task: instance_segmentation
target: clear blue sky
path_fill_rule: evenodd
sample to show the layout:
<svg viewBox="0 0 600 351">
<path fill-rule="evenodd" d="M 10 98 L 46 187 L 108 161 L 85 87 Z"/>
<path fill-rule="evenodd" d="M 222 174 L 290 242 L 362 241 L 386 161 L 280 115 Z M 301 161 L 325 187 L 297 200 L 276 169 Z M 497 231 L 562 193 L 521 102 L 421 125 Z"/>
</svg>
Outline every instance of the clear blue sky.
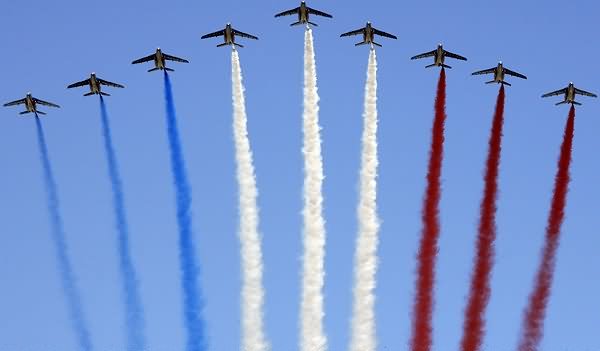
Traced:
<svg viewBox="0 0 600 351">
<path fill-rule="evenodd" d="M 64 106 L 51 112 L 43 122 L 58 185 L 71 256 L 97 350 L 123 350 L 125 344 L 113 214 L 102 141 L 97 97 L 82 98 L 83 90 L 65 90 L 67 84 L 84 79 L 94 70 L 102 78 L 126 84 L 126 90 L 111 89 L 107 102 L 124 183 L 134 259 L 140 278 L 150 351 L 181 350 L 183 343 L 176 223 L 165 127 L 162 75 L 128 63 L 160 47 L 167 53 L 191 59 L 191 64 L 174 65 L 173 83 L 181 135 L 193 191 L 193 208 L 211 349 L 217 351 L 239 350 L 240 279 L 237 202 L 231 120 L 230 50 L 214 48 L 218 41 L 200 41 L 201 35 L 221 28 L 226 21 L 261 38 L 240 51 L 246 87 L 250 137 L 255 157 L 265 261 L 266 329 L 275 351 L 297 350 L 301 241 L 302 174 L 301 139 L 303 29 L 287 27 L 295 18 L 273 19 L 273 13 L 297 6 L 297 1 L 84 1 L 4 1 L 0 23 L 2 41 L 0 99 L 5 102 L 20 98 L 27 92 Z M 349 337 L 362 105 L 368 49 L 353 47 L 354 39 L 339 39 L 339 34 L 372 20 L 377 28 L 397 34 L 399 41 L 380 39 L 384 47 L 379 50 L 379 207 L 382 220 L 377 295 L 377 323 L 380 350 L 406 350 L 409 336 L 415 261 L 437 70 L 422 68 L 429 62 L 408 60 L 412 55 L 433 49 L 438 42 L 470 59 L 448 72 L 448 114 L 441 211 L 442 227 L 437 276 L 434 337 L 436 351 L 458 348 L 473 251 L 482 185 L 482 172 L 497 85 L 485 86 L 483 77 L 470 77 L 470 72 L 491 67 L 501 58 L 507 67 L 528 75 L 529 81 L 514 80 L 507 92 L 506 121 L 501 165 L 497 252 L 485 350 L 514 350 L 525 304 L 540 252 L 567 107 L 553 107 L 554 100 L 540 100 L 541 93 L 563 87 L 571 80 L 584 89 L 600 92 L 597 14 L 600 8 L 595 1 L 376 1 L 314 2 L 309 5 L 334 14 L 334 20 L 316 19 L 315 41 L 321 108 L 327 229 L 326 328 L 332 351 L 345 350 Z M 18 109 L 0 110 L 0 350 L 75 350 L 75 340 L 70 329 L 51 243 L 33 119 L 17 117 Z M 600 350 L 599 209 L 600 187 L 597 151 L 600 147 L 600 101 L 584 98 L 577 114 L 571 189 L 543 345 L 544 351 Z"/>
</svg>

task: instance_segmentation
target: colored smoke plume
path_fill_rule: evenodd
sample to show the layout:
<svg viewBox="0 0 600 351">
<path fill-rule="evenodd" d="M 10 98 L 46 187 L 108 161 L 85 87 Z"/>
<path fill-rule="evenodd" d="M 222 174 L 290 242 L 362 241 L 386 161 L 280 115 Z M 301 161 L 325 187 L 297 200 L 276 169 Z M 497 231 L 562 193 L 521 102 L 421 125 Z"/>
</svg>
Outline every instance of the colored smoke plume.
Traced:
<svg viewBox="0 0 600 351">
<path fill-rule="evenodd" d="M 483 197 L 480 208 L 480 217 L 473 270 L 471 276 L 471 283 L 467 306 L 465 312 L 461 347 L 461 351 L 480 351 L 485 330 L 485 323 L 484 318 L 490 295 L 490 281 L 494 260 L 494 244 L 496 236 L 496 206 L 498 190 L 498 177 L 501 154 L 501 145 L 504 116 L 505 93 L 503 84 L 501 85 L 498 95 L 491 129 L 484 181 L 485 181 Z"/>
<path fill-rule="evenodd" d="M 146 344 L 144 318 L 144 312 L 141 300 L 137 275 L 131 256 L 129 228 L 127 219 L 123 188 L 120 172 L 112 139 L 111 127 L 105 102 L 102 96 L 100 96 L 100 104 L 102 131 L 105 152 L 108 168 L 108 174 L 111 185 L 113 198 L 113 209 L 116 221 L 117 239 L 117 248 L 122 288 L 122 292 L 125 308 L 125 319 L 128 350 L 146 350 Z"/>
<path fill-rule="evenodd" d="M 435 116 L 433 124 L 430 156 L 428 169 L 426 190 L 422 212 L 422 218 L 423 226 L 417 260 L 417 270 L 416 289 L 413 310 L 413 329 L 409 348 L 413 351 L 429 351 L 432 344 L 432 318 L 435 271 L 435 264 L 437 256 L 440 229 L 439 218 L 439 205 L 441 194 L 441 186 L 440 181 L 443 157 L 444 135 L 444 129 L 446 117 L 445 109 L 446 91 L 446 79 L 445 70 L 441 69 L 435 102 Z"/>
<path fill-rule="evenodd" d="M 195 241 L 192 223 L 191 202 L 191 189 L 187 177 L 186 167 L 180 140 L 170 78 L 165 70 L 164 75 L 165 99 L 166 103 L 167 131 L 169 143 L 173 181 L 175 186 L 177 219 L 179 238 L 179 253 L 181 280 L 183 296 L 184 324 L 187 332 L 186 351 L 202 351 L 207 349 L 206 332 L 205 323 L 202 317 L 203 299 L 198 284 L 200 272 L 197 262 L 195 251 Z"/>
<path fill-rule="evenodd" d="M 556 260 L 556 253 L 559 243 L 561 228 L 564 219 L 567 194 L 570 179 L 569 170 L 571 161 L 575 116 L 575 107 L 571 106 L 564 133 L 563 141 L 561 147 L 554 189 L 546 232 L 545 242 L 542 254 L 542 258 L 536 276 L 533 290 L 529 298 L 529 302 L 524 313 L 524 317 L 518 351 L 537 351 L 542 337 L 547 304 L 550 296 Z"/>
</svg>

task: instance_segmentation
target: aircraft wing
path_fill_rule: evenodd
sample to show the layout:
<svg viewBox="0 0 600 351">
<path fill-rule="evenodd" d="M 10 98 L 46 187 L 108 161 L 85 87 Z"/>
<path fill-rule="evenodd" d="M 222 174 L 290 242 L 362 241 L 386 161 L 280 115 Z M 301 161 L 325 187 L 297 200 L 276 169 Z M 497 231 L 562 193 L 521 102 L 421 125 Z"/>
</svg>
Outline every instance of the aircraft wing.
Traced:
<svg viewBox="0 0 600 351">
<path fill-rule="evenodd" d="M 251 39 L 258 40 L 258 37 L 236 30 L 234 28 L 233 31 L 235 34 L 240 36 L 243 37 Z"/>
<path fill-rule="evenodd" d="M 467 61 L 467 58 L 464 57 L 460 55 L 444 50 L 444 53 L 446 57 L 448 57 L 460 60 Z"/>
<path fill-rule="evenodd" d="M 132 64 L 137 64 L 146 62 L 150 61 L 154 59 L 156 55 L 155 54 L 151 54 L 151 55 L 138 59 L 132 62 Z"/>
<path fill-rule="evenodd" d="M 34 98 L 34 101 L 39 104 L 42 105 L 58 108 L 60 107 L 59 105 L 49 102 L 45 101 L 40 99 Z"/>
<path fill-rule="evenodd" d="M 374 34 L 385 37 L 393 39 L 397 39 L 398 38 L 394 35 L 381 31 L 377 29 L 373 28 L 373 30 Z"/>
<path fill-rule="evenodd" d="M 472 75 L 477 75 L 490 74 L 495 72 L 496 68 L 496 67 L 492 68 L 479 71 L 473 72 Z"/>
<path fill-rule="evenodd" d="M 167 60 L 179 62 L 185 63 L 189 63 L 189 61 L 184 59 L 180 58 L 170 55 L 166 54 L 163 54 L 163 57 Z"/>
<path fill-rule="evenodd" d="M 124 86 L 116 83 L 111 82 L 101 79 L 97 78 L 98 83 L 100 83 L 102 85 L 110 86 L 120 88 L 124 88 Z"/>
<path fill-rule="evenodd" d="M 291 10 L 284 11 L 275 15 L 275 17 L 287 16 L 297 14 L 299 12 L 300 8 L 299 7 Z"/>
<path fill-rule="evenodd" d="M 428 52 L 411 57 L 411 60 L 420 59 L 428 57 L 434 56 L 436 52 L 436 50 L 434 50 L 429 52 Z"/>
<path fill-rule="evenodd" d="M 583 95 L 591 97 L 597 97 L 597 95 L 580 89 L 575 88 L 575 93 L 581 95 Z"/>
<path fill-rule="evenodd" d="M 85 86 L 89 85 L 89 79 L 87 79 L 82 81 L 74 83 L 68 86 L 67 88 L 72 88 Z"/>
<path fill-rule="evenodd" d="M 506 68 L 504 68 L 504 72 L 509 75 L 524 79 L 527 79 L 527 77 L 521 74 L 514 71 L 510 70 Z"/>
<path fill-rule="evenodd" d="M 351 36 L 363 34 L 365 30 L 366 29 L 363 28 L 356 30 L 341 34 L 340 37 Z"/>
<path fill-rule="evenodd" d="M 317 15 L 320 16 L 329 18 L 333 18 L 333 16 L 324 12 L 316 10 L 311 8 L 307 8 L 308 12 L 311 14 Z"/>
<path fill-rule="evenodd" d="M 542 98 L 553 96 L 562 95 L 566 93 L 567 92 L 567 88 L 564 88 L 562 89 L 547 93 L 543 95 L 542 94 Z"/>
<path fill-rule="evenodd" d="M 221 30 L 219 31 L 207 34 L 202 36 L 201 39 L 204 39 L 214 37 L 223 36 L 225 34 L 225 30 Z"/>
<path fill-rule="evenodd" d="M 6 102 L 3 106 L 7 107 L 8 106 L 12 106 L 22 104 L 26 102 L 26 98 L 14 101 L 7 103 Z"/>
</svg>

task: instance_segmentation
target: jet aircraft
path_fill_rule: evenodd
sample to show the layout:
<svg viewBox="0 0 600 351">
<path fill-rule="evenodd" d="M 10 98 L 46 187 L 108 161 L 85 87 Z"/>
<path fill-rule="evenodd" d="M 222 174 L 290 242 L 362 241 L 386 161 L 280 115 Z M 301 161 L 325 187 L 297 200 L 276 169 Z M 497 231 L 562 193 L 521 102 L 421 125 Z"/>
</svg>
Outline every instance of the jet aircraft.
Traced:
<svg viewBox="0 0 600 351">
<path fill-rule="evenodd" d="M 438 44 L 437 49 L 432 51 L 421 54 L 411 57 L 411 60 L 420 59 L 428 57 L 434 57 L 434 63 L 426 66 L 426 68 L 434 67 L 435 66 L 447 68 L 452 68 L 444 63 L 446 57 L 452 58 L 460 60 L 467 61 L 467 58 L 451 52 L 444 50 L 442 44 Z"/>
<path fill-rule="evenodd" d="M 292 15 L 298 15 L 298 21 L 289 26 L 294 26 L 304 24 L 309 24 L 314 26 L 318 26 L 316 23 L 310 22 L 309 18 L 310 14 L 330 18 L 332 18 L 332 15 L 311 8 L 306 5 L 305 1 L 302 1 L 299 7 L 276 14 L 275 17 L 278 17 Z"/>
<path fill-rule="evenodd" d="M 577 88 L 574 85 L 571 81 L 568 86 L 565 88 L 558 90 L 542 95 L 542 98 L 559 95 L 564 95 L 564 100 L 555 104 L 556 105 L 566 104 L 569 103 L 573 105 L 581 105 L 581 103 L 575 101 L 576 95 L 582 95 L 592 97 L 597 97 L 597 95 Z"/>
<path fill-rule="evenodd" d="M 236 46 L 240 47 L 244 47 L 244 46 L 235 42 L 236 35 L 238 36 L 256 40 L 258 40 L 258 37 L 242 32 L 232 28 L 231 23 L 227 23 L 225 29 L 215 32 L 207 34 L 201 37 L 202 40 L 207 38 L 223 36 L 225 41 L 221 44 L 217 45 L 217 47 L 222 47 L 227 45 L 231 45 L 234 49 Z"/>
<path fill-rule="evenodd" d="M 101 91 L 101 87 L 102 85 L 120 88 L 124 88 L 124 86 L 119 84 L 107 81 L 96 77 L 96 73 L 92 73 L 88 79 L 78 82 L 71 84 L 66 88 L 73 88 L 78 87 L 89 86 L 90 90 L 91 91 L 83 95 L 85 96 L 90 96 L 95 94 L 100 95 L 106 96 L 110 96 L 110 94 Z"/>
<path fill-rule="evenodd" d="M 509 75 L 524 79 L 528 78 L 522 74 L 516 72 L 508 69 L 504 67 L 501 60 L 496 67 L 484 70 L 478 71 L 471 74 L 473 75 L 494 74 L 494 80 L 486 82 L 486 84 L 497 83 L 505 85 L 511 86 L 511 84 L 505 81 L 505 75 Z"/>
<path fill-rule="evenodd" d="M 169 55 L 162 52 L 160 48 L 157 48 L 155 53 L 140 59 L 133 61 L 132 64 L 138 64 L 150 61 L 154 61 L 155 67 L 147 71 L 150 72 L 158 70 L 173 71 L 173 69 L 166 67 L 166 60 L 185 63 L 189 63 L 189 61 L 184 59 Z"/>
<path fill-rule="evenodd" d="M 341 33 L 341 37 L 358 35 L 363 34 L 363 41 L 354 45 L 357 46 L 370 44 L 372 49 L 374 45 L 381 47 L 381 45 L 373 41 L 376 34 L 377 35 L 393 39 L 397 39 L 397 37 L 393 35 L 379 30 L 373 27 L 371 22 L 367 22 L 365 27 L 360 29 L 359 29 L 342 34 Z"/>
<path fill-rule="evenodd" d="M 37 110 L 37 104 L 57 108 L 61 107 L 59 105 L 49 102 L 33 97 L 29 91 L 25 98 L 4 104 L 5 107 L 9 106 L 13 106 L 17 105 L 24 104 L 26 109 L 26 110 L 18 114 L 22 115 L 30 113 L 34 113 L 37 118 L 38 115 L 46 115 L 46 113 L 41 111 Z"/>
</svg>

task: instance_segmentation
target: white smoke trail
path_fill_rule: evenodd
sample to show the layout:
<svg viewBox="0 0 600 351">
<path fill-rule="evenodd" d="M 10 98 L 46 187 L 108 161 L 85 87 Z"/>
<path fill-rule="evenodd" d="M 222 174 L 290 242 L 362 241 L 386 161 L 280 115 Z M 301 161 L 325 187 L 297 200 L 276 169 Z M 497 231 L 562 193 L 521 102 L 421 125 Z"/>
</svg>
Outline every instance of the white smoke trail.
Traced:
<svg viewBox="0 0 600 351">
<path fill-rule="evenodd" d="M 322 194 L 323 172 L 319 119 L 319 113 L 316 70 L 312 31 L 309 27 L 305 33 L 304 72 L 304 110 L 303 115 L 304 145 L 303 150 L 305 166 L 304 195 L 304 249 L 302 285 L 301 318 L 301 351 L 327 351 L 327 340 L 323 330 L 323 295 L 322 291 L 324 282 L 325 228 L 322 212 L 323 198 Z"/>
<path fill-rule="evenodd" d="M 377 66 L 375 51 L 371 49 L 370 53 L 365 91 L 364 114 L 364 127 L 362 139 L 362 155 L 360 177 L 360 196 L 358 210 L 359 230 L 355 258 L 355 273 L 354 302 L 350 351 L 376 351 L 375 319 L 374 306 L 375 299 L 374 292 L 376 284 L 375 278 L 377 266 L 377 252 L 379 222 L 376 210 L 376 182 L 378 162 L 377 153 L 377 82 L 376 78 Z"/>
<path fill-rule="evenodd" d="M 233 107 L 234 111 L 233 124 L 237 165 L 237 175 L 239 187 L 240 235 L 243 277 L 242 298 L 242 351 L 266 351 L 270 348 L 264 336 L 263 323 L 263 309 L 264 291 L 262 283 L 263 268 L 260 236 L 258 232 L 258 220 L 257 191 L 251 150 L 247 134 L 247 121 L 243 83 L 238 52 L 234 49 L 232 53 L 232 77 Z"/>
</svg>

